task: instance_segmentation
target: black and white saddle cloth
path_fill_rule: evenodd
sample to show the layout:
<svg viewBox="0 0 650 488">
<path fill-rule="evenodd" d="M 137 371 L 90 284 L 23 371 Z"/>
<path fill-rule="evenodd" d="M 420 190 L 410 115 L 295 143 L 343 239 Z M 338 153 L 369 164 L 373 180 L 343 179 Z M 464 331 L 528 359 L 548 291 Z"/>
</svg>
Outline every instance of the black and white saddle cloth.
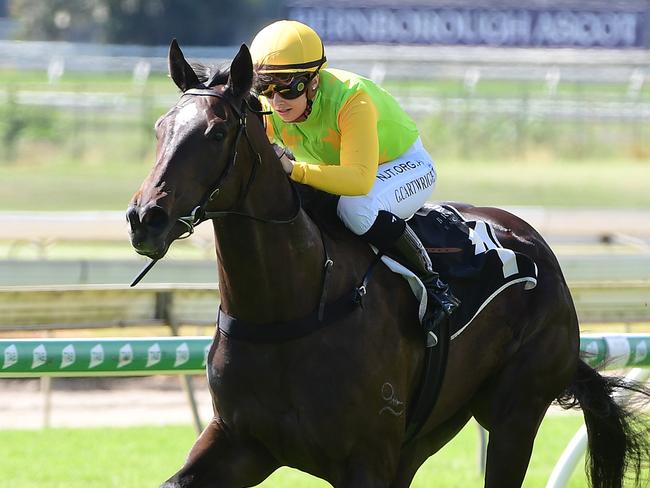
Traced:
<svg viewBox="0 0 650 488">
<path fill-rule="evenodd" d="M 409 224 L 421 239 L 431 258 L 434 270 L 440 273 L 442 280 L 449 284 L 454 295 L 461 300 L 461 307 L 452 315 L 450 327 L 453 339 L 465 330 L 476 316 L 501 292 L 512 285 L 523 283 L 524 290 L 531 290 L 537 285 L 537 268 L 532 259 L 525 255 L 506 248 L 500 243 L 491 224 L 479 220 L 473 221 L 467 220 L 451 205 L 426 205 L 409 220 Z M 413 273 L 389 258 L 381 258 L 392 270 L 403 275 L 420 301 L 420 319 L 426 310 L 426 295 L 423 285 Z"/>
</svg>

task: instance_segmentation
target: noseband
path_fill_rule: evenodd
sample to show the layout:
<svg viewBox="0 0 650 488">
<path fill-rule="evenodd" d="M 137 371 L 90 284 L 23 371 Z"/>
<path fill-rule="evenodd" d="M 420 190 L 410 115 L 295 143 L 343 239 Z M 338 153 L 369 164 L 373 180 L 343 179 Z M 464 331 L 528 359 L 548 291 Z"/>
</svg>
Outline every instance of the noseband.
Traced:
<svg viewBox="0 0 650 488">
<path fill-rule="evenodd" d="M 207 88 L 193 88 L 184 92 L 182 96 L 210 96 L 219 98 L 226 101 L 238 118 L 238 127 L 232 154 L 228 163 L 215 182 L 206 193 L 199 204 L 193 209 L 189 216 L 179 217 L 177 221 L 185 225 L 188 230 L 177 239 L 184 239 L 193 234 L 195 226 L 204 221 L 231 215 L 238 216 L 269 224 L 287 224 L 293 222 L 298 216 L 302 207 L 300 196 L 294 183 L 289 179 L 294 199 L 297 203 L 295 212 L 288 219 L 265 219 L 249 214 L 235 210 L 213 211 L 207 211 L 206 207 L 217 197 L 225 180 L 236 163 L 238 154 L 238 148 L 242 133 L 251 151 L 256 157 L 256 161 L 253 165 L 248 181 L 244 190 L 240 195 L 237 202 L 232 206 L 235 208 L 244 201 L 255 178 L 258 167 L 262 162 L 260 153 L 254 148 L 247 131 L 247 111 L 261 115 L 269 114 L 272 112 L 259 111 L 251 107 L 247 98 L 243 98 L 241 106 L 237 107 L 232 98 L 221 93 Z"/>
</svg>

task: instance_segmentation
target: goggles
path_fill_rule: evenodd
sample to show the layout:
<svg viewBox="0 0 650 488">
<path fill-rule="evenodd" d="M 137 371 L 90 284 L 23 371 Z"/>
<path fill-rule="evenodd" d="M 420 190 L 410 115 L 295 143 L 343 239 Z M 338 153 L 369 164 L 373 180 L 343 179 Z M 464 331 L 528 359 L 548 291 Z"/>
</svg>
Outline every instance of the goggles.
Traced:
<svg viewBox="0 0 650 488">
<path fill-rule="evenodd" d="M 257 90 L 258 94 L 267 98 L 272 98 L 276 92 L 282 98 L 290 100 L 295 99 L 302 95 L 306 90 L 309 82 L 316 73 L 309 74 L 296 76 L 282 80 L 277 77 L 262 77 L 258 81 Z"/>
</svg>

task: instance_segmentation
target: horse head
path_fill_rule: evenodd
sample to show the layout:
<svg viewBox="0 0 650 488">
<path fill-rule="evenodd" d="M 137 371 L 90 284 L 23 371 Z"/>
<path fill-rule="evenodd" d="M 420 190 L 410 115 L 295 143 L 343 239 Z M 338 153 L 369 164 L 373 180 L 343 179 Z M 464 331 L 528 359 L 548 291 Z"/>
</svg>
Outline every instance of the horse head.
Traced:
<svg viewBox="0 0 650 488">
<path fill-rule="evenodd" d="M 178 103 L 159 119 L 155 125 L 157 144 L 155 165 L 132 198 L 127 211 L 131 243 L 138 253 L 156 259 L 163 257 L 173 241 L 191 233 L 195 225 L 204 220 L 206 210 L 216 211 L 231 208 L 240 194 L 245 175 L 241 164 L 234 168 L 237 148 L 241 146 L 240 159 L 253 151 L 246 124 L 253 74 L 251 57 L 247 47 L 243 44 L 228 70 L 215 72 L 205 85 L 195 70 L 186 60 L 177 42 L 173 39 L 169 51 L 169 74 L 182 93 Z M 261 124 L 256 124 L 254 136 L 260 138 L 264 136 Z M 248 139 L 247 145 L 242 139 Z"/>
</svg>

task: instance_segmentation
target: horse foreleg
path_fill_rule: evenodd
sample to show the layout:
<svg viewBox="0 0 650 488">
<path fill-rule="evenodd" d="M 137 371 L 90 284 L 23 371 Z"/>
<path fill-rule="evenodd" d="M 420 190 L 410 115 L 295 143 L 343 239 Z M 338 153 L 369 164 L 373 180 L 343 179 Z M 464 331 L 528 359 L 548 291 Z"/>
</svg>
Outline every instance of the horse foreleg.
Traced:
<svg viewBox="0 0 650 488">
<path fill-rule="evenodd" d="M 218 419 L 214 418 L 202 433 L 192 447 L 185 463 L 181 469 L 161 486 L 161 488 L 235 488 L 257 485 L 271 474 L 279 466 L 273 458 L 262 446 L 253 441 L 245 441 L 233 438 L 228 431 Z"/>
</svg>

